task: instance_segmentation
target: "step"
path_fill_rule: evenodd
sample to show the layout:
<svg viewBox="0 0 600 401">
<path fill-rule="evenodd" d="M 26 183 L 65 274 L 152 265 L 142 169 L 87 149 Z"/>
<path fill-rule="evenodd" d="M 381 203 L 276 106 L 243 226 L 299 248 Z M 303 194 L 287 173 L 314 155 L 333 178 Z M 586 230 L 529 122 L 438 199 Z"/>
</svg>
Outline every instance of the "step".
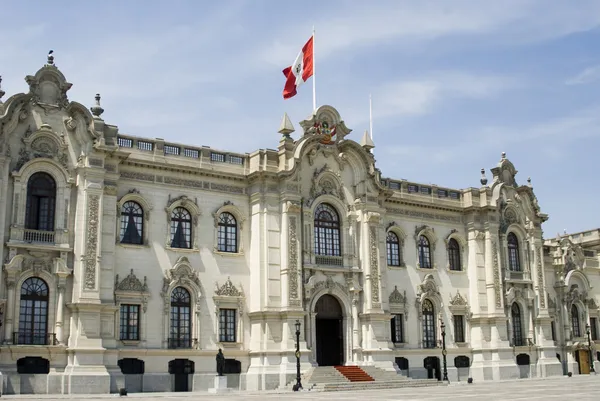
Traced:
<svg viewBox="0 0 600 401">
<path fill-rule="evenodd" d="M 358 366 L 336 366 L 335 369 L 347 378 L 351 382 L 370 382 L 375 380 Z"/>
</svg>

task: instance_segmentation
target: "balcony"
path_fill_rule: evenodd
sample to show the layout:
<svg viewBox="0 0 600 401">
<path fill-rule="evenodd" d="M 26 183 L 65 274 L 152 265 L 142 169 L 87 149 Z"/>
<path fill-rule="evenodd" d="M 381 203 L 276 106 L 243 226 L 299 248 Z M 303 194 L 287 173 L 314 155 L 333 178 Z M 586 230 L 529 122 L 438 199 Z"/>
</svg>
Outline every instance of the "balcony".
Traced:
<svg viewBox="0 0 600 401">
<path fill-rule="evenodd" d="M 504 272 L 504 279 L 507 281 L 531 281 L 531 279 L 530 272 L 519 271 L 515 271 L 507 269 Z"/>
<path fill-rule="evenodd" d="M 55 346 L 59 344 L 55 333 L 50 333 L 33 331 L 29 331 L 25 332 L 13 332 L 13 345 L 32 345 L 51 346 Z"/>
<path fill-rule="evenodd" d="M 180 338 L 168 338 L 167 340 L 167 344 L 169 349 L 191 349 L 196 347 L 198 340 L 196 339 L 191 339 L 186 337 L 182 337 Z"/>
<path fill-rule="evenodd" d="M 316 264 L 319 265 L 339 266 L 343 266 L 343 257 L 341 256 L 332 256 L 316 255 L 315 260 Z"/>
<path fill-rule="evenodd" d="M 31 243 L 42 243 L 55 244 L 55 231 L 48 231 L 28 229 L 23 229 L 23 241 Z"/>
</svg>

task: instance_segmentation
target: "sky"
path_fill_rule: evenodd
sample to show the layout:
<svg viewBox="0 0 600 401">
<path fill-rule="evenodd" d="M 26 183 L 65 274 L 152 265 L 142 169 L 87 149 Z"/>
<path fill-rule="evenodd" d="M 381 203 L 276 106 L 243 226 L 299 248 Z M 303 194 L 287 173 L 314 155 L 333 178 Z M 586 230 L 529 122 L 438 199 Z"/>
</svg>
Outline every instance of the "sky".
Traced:
<svg viewBox="0 0 600 401">
<path fill-rule="evenodd" d="M 244 153 L 263 148 L 275 149 L 281 136 L 276 132 L 286 111 L 295 127 L 312 112 L 312 83 L 308 82 L 293 99 L 283 100 L 284 68 L 291 65 L 315 26 L 315 71 L 317 103 L 335 106 L 352 132 L 348 138 L 359 140 L 369 125 L 369 94 L 372 98 L 374 153 L 382 176 L 454 188 L 480 187 L 480 169 L 485 167 L 488 180 L 503 151 L 518 169 L 517 182 L 524 185 L 529 176 L 543 212 L 551 217 L 543 226 L 546 239 L 564 231 L 572 233 L 600 227 L 600 181 L 597 174 L 600 143 L 600 0 L 512 0 L 494 1 L 432 0 L 352 1 L 329 0 L 289 2 L 263 0 L 79 1 L 26 1 L 0 0 L 0 73 L 5 97 L 28 90 L 24 77 L 35 73 L 45 62 L 49 48 L 55 51 L 55 63 L 73 85 L 68 98 L 91 107 L 96 93 L 101 93 L 105 122 L 119 126 L 120 133 Z"/>
</svg>

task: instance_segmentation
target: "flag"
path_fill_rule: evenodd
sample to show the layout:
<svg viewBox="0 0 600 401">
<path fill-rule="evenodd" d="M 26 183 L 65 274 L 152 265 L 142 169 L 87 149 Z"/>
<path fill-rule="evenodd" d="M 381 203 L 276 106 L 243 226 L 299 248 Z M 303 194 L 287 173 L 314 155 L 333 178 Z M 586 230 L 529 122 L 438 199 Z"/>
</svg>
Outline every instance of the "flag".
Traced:
<svg viewBox="0 0 600 401">
<path fill-rule="evenodd" d="M 303 47 L 301 51 L 298 55 L 293 65 L 284 69 L 283 73 L 286 77 L 286 81 L 283 92 L 283 98 L 286 99 L 290 98 L 296 95 L 298 87 L 308 80 L 312 76 L 314 71 L 313 65 L 313 40 L 314 36 L 313 35 Z"/>
</svg>

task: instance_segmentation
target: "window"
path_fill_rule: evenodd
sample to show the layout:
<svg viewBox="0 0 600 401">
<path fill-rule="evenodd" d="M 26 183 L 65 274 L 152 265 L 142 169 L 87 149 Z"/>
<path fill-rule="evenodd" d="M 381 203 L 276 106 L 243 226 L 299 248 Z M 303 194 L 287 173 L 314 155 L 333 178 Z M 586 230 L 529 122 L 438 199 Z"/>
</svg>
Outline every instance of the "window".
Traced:
<svg viewBox="0 0 600 401">
<path fill-rule="evenodd" d="M 171 294 L 171 303 L 169 348 L 191 348 L 191 299 L 190 294 L 184 287 L 176 287 Z"/>
<path fill-rule="evenodd" d="M 400 242 L 397 234 L 391 231 L 389 231 L 386 238 L 387 254 L 387 264 L 390 266 L 401 266 L 400 247 Z"/>
<path fill-rule="evenodd" d="M 41 279 L 37 277 L 31 277 L 24 281 L 21 287 L 19 323 L 18 337 L 14 343 L 19 344 L 48 345 L 48 340 L 47 326 L 48 312 L 49 292 L 47 284 Z"/>
<path fill-rule="evenodd" d="M 422 309 L 423 341 L 423 348 L 436 348 L 436 331 L 434 317 L 434 310 L 433 303 L 429 300 L 425 299 L 423 303 Z"/>
<path fill-rule="evenodd" d="M 513 346 L 523 346 L 524 344 L 522 330 L 522 326 L 521 313 L 520 308 L 517 303 L 513 303 L 511 310 L 512 319 L 513 333 Z"/>
<path fill-rule="evenodd" d="M 395 314 L 391 320 L 391 337 L 393 343 L 404 343 L 403 316 L 402 314 Z"/>
<path fill-rule="evenodd" d="M 218 251 L 223 252 L 229 252 L 233 253 L 237 252 L 237 223 L 235 217 L 230 213 L 225 212 L 220 214 L 218 224 Z"/>
<path fill-rule="evenodd" d="M 520 264 L 519 251 L 519 247 L 518 240 L 515 234 L 511 232 L 507 237 L 508 246 L 509 266 L 510 271 L 521 271 Z"/>
<path fill-rule="evenodd" d="M 27 189 L 26 218 L 26 229 L 45 231 L 54 231 L 56 191 L 56 185 L 54 180 L 48 173 L 39 172 L 32 175 L 28 182 Z"/>
<path fill-rule="evenodd" d="M 571 308 L 571 315 L 572 323 L 573 337 L 576 338 L 581 337 L 580 323 L 579 319 L 579 315 L 577 306 L 573 304 Z"/>
<path fill-rule="evenodd" d="M 462 315 L 454 315 L 453 318 L 454 326 L 455 342 L 460 343 L 464 343 L 465 341 L 464 328 L 464 316 Z"/>
<path fill-rule="evenodd" d="M 139 340 L 139 305 L 122 304 L 120 308 L 120 340 Z"/>
<path fill-rule="evenodd" d="M 461 265 L 460 248 L 458 243 L 456 239 L 452 238 L 448 240 L 448 252 L 449 264 L 450 270 L 457 271 L 461 271 Z"/>
<path fill-rule="evenodd" d="M 219 309 L 219 342 L 236 342 L 236 309 Z"/>
<path fill-rule="evenodd" d="M 126 244 L 143 244 L 143 208 L 137 203 L 132 201 L 128 201 L 123 204 L 121 211 L 120 242 Z"/>
<path fill-rule="evenodd" d="M 316 255 L 331 256 L 341 256 L 340 237 L 340 225 L 338 213 L 331 205 L 323 203 L 316 208 L 314 222 L 315 244 L 315 251 Z"/>
<path fill-rule="evenodd" d="M 556 341 L 556 337 L 555 322 L 553 319 L 551 322 L 551 337 L 553 341 Z"/>
<path fill-rule="evenodd" d="M 597 323 L 597 318 L 593 317 L 590 317 L 590 326 L 591 340 L 595 341 L 598 340 Z"/>
<path fill-rule="evenodd" d="M 419 236 L 418 245 L 419 267 L 422 268 L 432 268 L 431 262 L 430 249 L 430 243 L 427 237 L 423 235 Z"/>
<path fill-rule="evenodd" d="M 182 207 L 178 207 L 173 210 L 171 217 L 171 248 L 191 248 L 191 227 L 192 221 L 191 216 L 188 210 Z"/>
</svg>

